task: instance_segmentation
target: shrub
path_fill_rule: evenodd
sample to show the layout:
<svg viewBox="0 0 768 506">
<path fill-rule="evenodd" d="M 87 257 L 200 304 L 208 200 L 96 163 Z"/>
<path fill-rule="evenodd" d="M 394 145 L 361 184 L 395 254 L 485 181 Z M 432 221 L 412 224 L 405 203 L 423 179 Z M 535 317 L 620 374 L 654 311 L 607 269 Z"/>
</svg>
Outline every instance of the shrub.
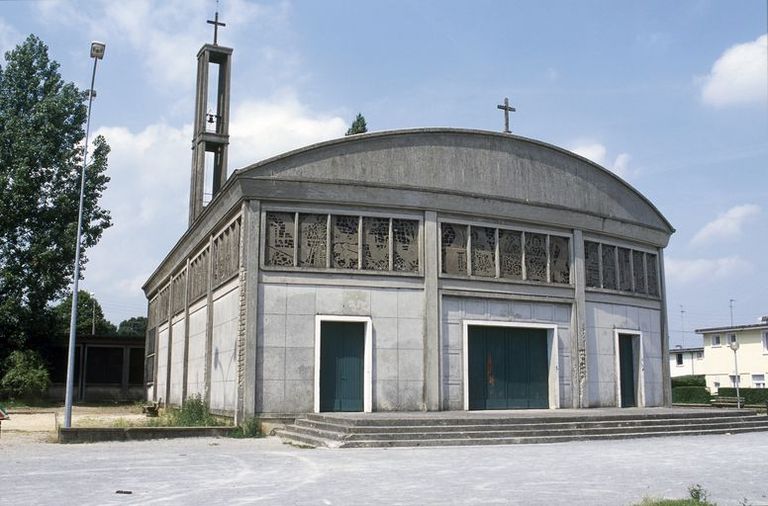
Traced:
<svg viewBox="0 0 768 506">
<path fill-rule="evenodd" d="M 672 388 L 672 402 L 675 403 L 700 404 L 709 404 L 711 399 L 711 395 L 705 387 L 697 386 L 680 386 Z"/>
<path fill-rule="evenodd" d="M 232 431 L 231 437 L 240 438 L 247 438 L 260 437 L 261 435 L 259 420 L 260 419 L 251 417 L 245 419 L 239 426 Z"/>
<path fill-rule="evenodd" d="M 0 381 L 0 395 L 12 399 L 25 399 L 32 400 L 41 397 L 47 389 L 50 383 L 48 370 L 39 355 L 34 350 L 18 350 L 11 353 L 5 361 L 5 373 Z"/>
<path fill-rule="evenodd" d="M 684 376 L 675 377 L 671 378 L 671 383 L 672 387 L 697 386 L 704 387 L 706 386 L 705 375 L 688 375 Z"/>
<path fill-rule="evenodd" d="M 764 405 L 768 400 L 768 389 L 758 388 L 743 388 L 739 387 L 739 394 L 744 400 L 744 404 Z M 725 397 L 736 397 L 736 389 L 731 387 L 722 387 L 718 389 L 718 395 Z"/>
<path fill-rule="evenodd" d="M 193 395 L 184 401 L 180 409 L 174 409 L 169 411 L 169 425 L 174 426 L 190 427 L 199 426 L 212 426 L 221 425 L 218 419 L 211 415 L 200 395 Z"/>
</svg>

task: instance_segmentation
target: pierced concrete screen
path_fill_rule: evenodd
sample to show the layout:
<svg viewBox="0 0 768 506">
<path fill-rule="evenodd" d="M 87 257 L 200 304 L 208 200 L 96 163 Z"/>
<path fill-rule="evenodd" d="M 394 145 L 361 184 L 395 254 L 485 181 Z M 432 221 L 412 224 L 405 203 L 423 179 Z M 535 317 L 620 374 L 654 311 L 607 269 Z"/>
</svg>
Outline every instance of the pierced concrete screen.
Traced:
<svg viewBox="0 0 768 506">
<path fill-rule="evenodd" d="M 616 248 L 613 246 L 602 244 L 602 262 L 603 288 L 610 289 L 617 289 L 616 262 Z"/>
<path fill-rule="evenodd" d="M 635 282 L 634 289 L 635 293 L 646 294 L 645 275 L 645 256 L 643 252 L 637 251 L 633 251 L 633 260 L 634 280 Z"/>
<path fill-rule="evenodd" d="M 230 279 L 238 273 L 239 269 L 240 237 L 240 220 L 238 219 L 232 223 L 219 235 L 213 240 L 213 250 L 214 254 L 213 261 L 213 279 L 214 287 Z"/>
<path fill-rule="evenodd" d="M 190 284 L 189 291 L 189 302 L 192 303 L 204 296 L 208 290 L 208 266 L 209 251 L 207 248 L 190 262 L 189 279 Z"/>
<path fill-rule="evenodd" d="M 295 213 L 285 213 L 271 212 L 266 214 L 266 241 L 265 264 L 273 266 L 294 266 L 293 260 L 295 239 Z"/>
<path fill-rule="evenodd" d="M 551 282 L 555 283 L 570 284 L 570 258 L 569 239 L 565 237 L 554 236 L 550 235 L 549 238 L 550 262 L 550 272 Z"/>
<path fill-rule="evenodd" d="M 526 279 L 530 281 L 547 281 L 547 260 L 546 235 L 534 233 L 526 233 L 524 238 L 525 246 L 525 257 Z"/>
<path fill-rule="evenodd" d="M 619 247 L 617 251 L 618 253 L 618 270 L 619 276 L 618 289 L 624 291 L 632 291 L 632 281 L 631 258 L 631 250 L 626 248 Z"/>
<path fill-rule="evenodd" d="M 449 274 L 459 274 L 463 275 L 467 274 L 467 226 L 447 223 L 441 224 L 441 242 L 442 272 Z"/>
<path fill-rule="evenodd" d="M 591 288 L 601 288 L 656 297 L 660 296 L 660 285 L 657 261 L 657 255 L 628 248 L 589 241 L 585 241 L 585 255 L 586 285 Z"/>
<path fill-rule="evenodd" d="M 324 214 L 300 214 L 298 223 L 299 237 L 298 265 L 302 267 L 327 268 L 327 244 L 328 215 Z"/>
<path fill-rule="evenodd" d="M 363 217 L 362 252 L 362 269 L 369 270 L 385 271 L 389 270 L 389 228 L 390 224 L 388 218 Z"/>
<path fill-rule="evenodd" d="M 419 268 L 418 229 L 419 231 L 418 221 L 412 220 L 392 219 L 392 226 L 393 254 L 393 270 L 404 272 L 417 272 Z"/>
<path fill-rule="evenodd" d="M 355 216 L 332 216 L 332 267 L 346 269 L 358 269 L 359 217 Z"/>
<path fill-rule="evenodd" d="M 172 314 L 174 315 L 182 311 L 184 308 L 186 300 L 186 289 L 187 271 L 185 270 L 172 279 Z"/>
<path fill-rule="evenodd" d="M 168 320 L 169 316 L 168 314 L 169 310 L 169 287 L 167 286 L 161 290 L 157 298 L 157 319 L 158 325 Z"/>
<path fill-rule="evenodd" d="M 499 252 L 500 274 L 501 277 L 521 280 L 523 276 L 522 267 L 522 233 L 518 231 L 499 229 Z"/>
<path fill-rule="evenodd" d="M 485 277 L 496 277 L 495 261 L 496 243 L 496 229 L 494 228 L 471 226 L 471 248 L 472 270 L 473 275 Z"/>
<path fill-rule="evenodd" d="M 653 254 L 646 254 L 646 264 L 647 282 L 648 294 L 652 296 L 659 296 L 659 286 L 657 272 L 657 256 Z"/>
<path fill-rule="evenodd" d="M 590 287 L 601 288 L 600 277 L 600 248 L 598 243 L 587 241 L 584 242 L 585 255 L 586 286 Z"/>
</svg>

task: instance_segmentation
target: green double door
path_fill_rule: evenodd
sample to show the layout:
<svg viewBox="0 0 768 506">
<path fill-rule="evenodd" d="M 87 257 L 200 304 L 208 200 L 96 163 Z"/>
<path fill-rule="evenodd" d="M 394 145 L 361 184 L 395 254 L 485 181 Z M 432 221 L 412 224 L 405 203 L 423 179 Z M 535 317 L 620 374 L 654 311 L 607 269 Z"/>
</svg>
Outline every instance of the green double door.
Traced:
<svg viewBox="0 0 768 506">
<path fill-rule="evenodd" d="M 479 326 L 470 326 L 468 331 L 469 409 L 504 409 L 549 408 L 547 334 L 545 329 L 539 329 Z"/>
<path fill-rule="evenodd" d="M 323 321 L 321 325 L 320 376 L 320 411 L 363 411 L 364 387 L 364 368 L 365 324 L 358 322 L 329 322 Z"/>
</svg>

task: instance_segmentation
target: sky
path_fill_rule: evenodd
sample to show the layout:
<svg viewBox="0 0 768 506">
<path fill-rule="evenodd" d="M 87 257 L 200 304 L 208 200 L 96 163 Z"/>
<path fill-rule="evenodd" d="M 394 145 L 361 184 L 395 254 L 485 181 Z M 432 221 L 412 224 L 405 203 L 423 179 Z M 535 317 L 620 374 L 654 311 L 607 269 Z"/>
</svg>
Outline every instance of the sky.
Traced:
<svg viewBox="0 0 768 506">
<path fill-rule="evenodd" d="M 612 170 L 648 197 L 677 229 L 665 251 L 670 343 L 692 346 L 701 342 L 694 329 L 729 324 L 732 298 L 734 324 L 753 323 L 768 310 L 768 3 L 763 0 L 720 1 L 698 0 L 628 2 L 594 1 L 341 1 L 276 1 L 220 0 L 219 44 L 233 47 L 230 171 L 302 145 L 342 136 L 358 112 L 364 113 L 370 131 L 433 126 L 503 130 L 503 114 L 495 108 L 506 96 L 517 110 L 510 118 L 512 133 L 566 147 Z M 6 52 L 32 32 L 44 40 L 66 79 L 86 90 L 91 75 L 90 40 L 106 42 L 106 56 L 98 66 L 91 129 L 105 136 L 112 148 L 108 172 L 112 179 L 101 204 L 112 212 L 114 224 L 91 251 L 80 287 L 93 292 L 112 322 L 147 313 L 141 286 L 187 227 L 196 55 L 201 45 L 212 40 L 211 20 L 216 0 L 40 1 L 0 0 L 0 51 Z"/>
</svg>

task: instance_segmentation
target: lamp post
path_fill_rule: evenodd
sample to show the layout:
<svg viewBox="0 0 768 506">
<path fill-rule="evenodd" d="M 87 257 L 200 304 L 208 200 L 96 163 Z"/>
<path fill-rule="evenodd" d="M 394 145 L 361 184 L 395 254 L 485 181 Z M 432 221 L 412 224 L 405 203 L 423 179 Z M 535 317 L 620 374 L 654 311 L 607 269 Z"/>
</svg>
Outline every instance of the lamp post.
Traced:
<svg viewBox="0 0 768 506">
<path fill-rule="evenodd" d="M 88 100 L 87 117 L 81 176 L 75 258 L 74 263 L 74 273 L 68 354 L 67 367 L 67 378 L 65 400 L 65 407 L 64 428 L 71 428 L 72 405 L 74 374 L 74 362 L 77 320 L 78 289 L 80 270 L 80 257 L 85 179 L 86 172 L 91 108 L 93 99 L 95 95 L 94 85 L 97 65 L 98 60 L 103 59 L 105 48 L 105 43 L 92 41 L 90 51 L 90 56 L 93 60 L 93 67 L 91 83 L 88 93 Z M 85 371 L 80 371 L 81 376 Z"/>
<path fill-rule="evenodd" d="M 737 351 L 739 348 L 739 343 L 735 341 L 730 343 L 730 347 L 734 353 L 735 377 L 735 383 L 737 402 L 737 409 L 741 409 L 740 400 L 739 387 L 740 379 L 738 367 L 737 355 Z"/>
</svg>

